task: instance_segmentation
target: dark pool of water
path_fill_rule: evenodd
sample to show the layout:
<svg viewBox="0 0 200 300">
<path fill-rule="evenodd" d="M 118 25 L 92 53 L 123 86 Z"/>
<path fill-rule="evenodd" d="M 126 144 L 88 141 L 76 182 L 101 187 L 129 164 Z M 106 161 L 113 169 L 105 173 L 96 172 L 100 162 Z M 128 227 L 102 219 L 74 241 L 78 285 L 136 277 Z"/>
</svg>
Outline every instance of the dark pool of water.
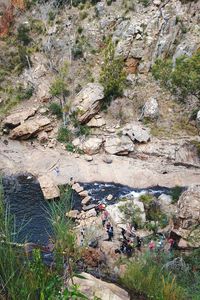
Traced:
<svg viewBox="0 0 200 300">
<path fill-rule="evenodd" d="M 48 219 L 48 203 L 44 200 L 42 192 L 39 184 L 35 178 L 31 175 L 27 174 L 17 176 L 5 177 L 3 178 L 4 196 L 5 202 L 9 205 L 11 214 L 15 217 L 16 228 L 16 232 L 15 241 L 22 243 L 26 241 L 27 242 L 31 242 L 43 245 L 47 244 L 49 239 L 49 235 L 51 235 L 51 228 L 50 223 Z"/>
</svg>

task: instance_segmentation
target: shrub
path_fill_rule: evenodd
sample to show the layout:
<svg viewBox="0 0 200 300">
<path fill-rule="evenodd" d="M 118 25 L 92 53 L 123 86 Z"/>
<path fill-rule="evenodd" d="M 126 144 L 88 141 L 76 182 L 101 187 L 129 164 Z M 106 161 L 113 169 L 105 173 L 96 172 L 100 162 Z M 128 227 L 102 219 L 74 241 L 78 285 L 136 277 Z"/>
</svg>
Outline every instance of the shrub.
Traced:
<svg viewBox="0 0 200 300">
<path fill-rule="evenodd" d="M 149 0 L 139 0 L 139 1 L 144 7 L 148 7 L 146 6 L 150 5 L 151 1 Z"/>
<path fill-rule="evenodd" d="M 91 131 L 90 127 L 86 125 L 79 125 L 78 127 L 78 131 L 76 135 L 79 136 L 84 136 L 82 135 L 86 136 L 89 136 L 90 135 L 90 131 Z"/>
<path fill-rule="evenodd" d="M 123 59 L 120 57 L 116 58 L 115 55 L 115 47 L 111 39 L 108 42 L 104 52 L 104 61 L 103 66 L 101 70 L 100 77 L 100 83 L 103 85 L 105 94 L 105 98 L 110 102 L 112 98 L 122 95 L 123 90 L 125 82 L 125 73 L 123 70 L 123 64 L 124 66 Z"/>
<path fill-rule="evenodd" d="M 68 128 L 61 127 L 58 132 L 57 139 L 60 142 L 68 143 L 71 142 L 73 136 L 71 132 Z"/>
<path fill-rule="evenodd" d="M 22 24 L 23 25 L 21 25 L 18 27 L 17 36 L 18 41 L 22 43 L 25 46 L 27 46 L 31 41 L 32 40 L 29 35 L 30 33 L 30 31 L 28 27 Z"/>
<path fill-rule="evenodd" d="M 143 228 L 143 224 L 141 216 L 141 212 L 140 208 L 132 203 L 132 202 L 129 201 L 123 205 L 119 206 L 119 210 L 124 214 L 125 221 L 130 223 L 136 228 Z"/>
<path fill-rule="evenodd" d="M 139 199 L 139 200 L 143 202 L 143 203 L 148 205 L 149 204 L 153 201 L 153 196 L 150 194 L 143 194 L 145 195 L 141 195 Z"/>
<path fill-rule="evenodd" d="M 50 104 L 49 109 L 50 110 L 52 114 L 57 116 L 57 118 L 62 118 L 62 109 L 60 105 L 58 103 L 54 102 Z"/>
<path fill-rule="evenodd" d="M 72 47 L 72 55 L 74 60 L 82 58 L 84 53 L 83 49 L 83 45 L 82 44 L 80 41 L 75 42 L 77 43 Z"/>
<path fill-rule="evenodd" d="M 183 56 L 176 59 L 175 65 L 174 67 L 171 59 L 164 60 L 158 59 L 152 68 L 152 72 L 156 80 L 159 80 L 161 84 L 167 88 L 173 93 L 179 96 L 182 100 L 190 95 L 193 95 L 200 99 L 200 88 L 199 90 L 200 82 L 200 50 L 197 50 L 191 57 Z"/>
<path fill-rule="evenodd" d="M 87 18 L 88 14 L 87 11 L 82 11 L 80 14 L 80 20 L 85 20 L 83 19 Z"/>
<path fill-rule="evenodd" d="M 179 198 L 183 191 L 183 188 L 179 186 L 176 186 L 172 188 L 171 189 L 170 193 L 172 197 L 172 203 L 176 203 L 179 199 Z"/>
</svg>

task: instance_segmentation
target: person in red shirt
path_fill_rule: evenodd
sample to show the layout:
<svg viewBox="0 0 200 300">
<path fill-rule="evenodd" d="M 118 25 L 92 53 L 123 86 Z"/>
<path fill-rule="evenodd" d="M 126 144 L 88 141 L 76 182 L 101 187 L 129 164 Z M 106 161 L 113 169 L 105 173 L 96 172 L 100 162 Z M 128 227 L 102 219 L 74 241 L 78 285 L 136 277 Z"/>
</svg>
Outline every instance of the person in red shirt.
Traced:
<svg viewBox="0 0 200 300">
<path fill-rule="evenodd" d="M 169 250 L 171 252 L 173 250 L 175 241 L 173 240 L 175 239 L 170 238 L 168 241 L 170 245 Z"/>
<path fill-rule="evenodd" d="M 151 240 L 148 246 L 150 251 L 153 251 L 155 248 L 155 244 L 153 240 Z"/>
</svg>

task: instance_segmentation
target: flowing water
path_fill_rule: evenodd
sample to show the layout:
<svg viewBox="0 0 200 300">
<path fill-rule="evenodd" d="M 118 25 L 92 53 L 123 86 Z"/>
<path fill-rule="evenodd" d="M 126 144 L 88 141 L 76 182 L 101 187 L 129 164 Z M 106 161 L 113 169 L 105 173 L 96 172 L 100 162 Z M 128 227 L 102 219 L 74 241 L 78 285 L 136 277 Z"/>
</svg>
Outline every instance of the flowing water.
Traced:
<svg viewBox="0 0 200 300">
<path fill-rule="evenodd" d="M 15 216 L 17 230 L 16 241 L 21 243 L 24 242 L 31 242 L 42 245 L 47 245 L 51 234 L 52 234 L 50 223 L 48 219 L 48 203 L 44 199 L 40 186 L 36 179 L 31 174 L 23 174 L 23 175 L 4 177 L 3 181 L 5 202 L 9 204 L 11 213 Z M 92 203 L 97 203 L 100 201 L 106 201 L 106 197 L 110 194 L 114 195 L 112 201 L 108 201 L 108 205 L 113 203 L 118 199 L 124 197 L 134 197 L 148 192 L 158 196 L 163 193 L 168 194 L 170 193 L 170 189 L 163 187 L 155 187 L 144 189 L 135 189 L 123 185 L 111 183 L 93 182 L 95 183 L 82 183 L 82 185 L 92 198 Z M 76 193 L 73 194 L 73 202 L 74 208 L 81 208 L 81 203 L 80 199 Z"/>
</svg>

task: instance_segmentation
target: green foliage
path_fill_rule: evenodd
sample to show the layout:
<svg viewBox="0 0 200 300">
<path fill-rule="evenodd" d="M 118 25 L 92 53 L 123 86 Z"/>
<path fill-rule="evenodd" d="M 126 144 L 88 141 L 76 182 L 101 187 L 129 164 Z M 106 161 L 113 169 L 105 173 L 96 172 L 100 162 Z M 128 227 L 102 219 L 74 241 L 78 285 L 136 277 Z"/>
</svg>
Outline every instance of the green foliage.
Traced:
<svg viewBox="0 0 200 300">
<path fill-rule="evenodd" d="M 149 299 L 170 300 L 177 300 L 186 299 L 184 289 L 179 286 L 176 280 L 172 275 L 168 273 L 163 271 L 162 267 L 151 259 L 143 256 L 141 256 L 138 260 L 133 261 L 127 265 L 127 269 L 125 273 L 121 278 L 121 283 L 130 291 L 134 293 L 138 293 L 144 295 Z"/>
<path fill-rule="evenodd" d="M 49 109 L 52 114 L 57 116 L 57 118 L 62 118 L 62 110 L 61 106 L 57 103 L 56 102 L 52 102 L 49 107 Z"/>
<path fill-rule="evenodd" d="M 139 228 L 143 228 L 144 225 L 141 216 L 141 211 L 139 207 L 135 205 L 130 201 L 129 201 L 123 205 L 121 205 L 119 206 L 119 210 L 124 214 L 124 218 L 126 222 L 130 223 Z"/>
<path fill-rule="evenodd" d="M 183 56 L 176 59 L 175 67 L 173 67 L 173 63 L 171 59 L 165 60 L 158 59 L 152 68 L 152 72 L 156 80 L 159 80 L 161 84 L 167 88 L 173 93 L 179 96 L 183 100 L 190 95 L 195 95 L 198 99 L 200 96 L 200 50 L 197 50 L 192 57 Z"/>
<path fill-rule="evenodd" d="M 83 43 L 81 39 L 77 40 L 76 39 L 76 44 L 72 47 L 72 51 L 73 59 L 76 60 L 82 58 L 83 58 L 84 50 Z"/>
<path fill-rule="evenodd" d="M 60 69 L 58 74 L 55 78 L 50 88 L 50 92 L 52 96 L 57 97 L 62 96 L 66 96 L 68 93 L 66 82 L 66 78 L 68 74 L 68 64 L 66 61 Z"/>
<path fill-rule="evenodd" d="M 87 18 L 88 14 L 87 11 L 82 11 L 80 14 L 80 20 L 85 20 L 83 19 Z M 81 32 L 82 32 L 82 31 L 81 30 Z"/>
<path fill-rule="evenodd" d="M 25 46 L 27 46 L 31 41 L 30 35 L 30 31 L 28 27 L 27 26 L 22 24 L 22 25 L 19 26 L 17 32 L 17 40 L 23 44 Z"/>
<path fill-rule="evenodd" d="M 111 39 L 108 42 L 106 47 L 104 51 L 104 62 L 101 70 L 100 77 L 100 83 L 103 85 L 104 89 L 105 97 L 109 103 L 111 99 L 119 96 L 122 95 L 123 90 L 125 83 L 125 73 L 123 70 L 123 59 L 119 57 L 115 58 L 115 47 Z"/>
<path fill-rule="evenodd" d="M 89 126 L 85 125 L 79 125 L 78 128 L 78 132 L 75 134 L 78 136 L 83 136 L 84 135 L 86 137 L 90 135 L 91 130 Z"/>
<path fill-rule="evenodd" d="M 106 0 L 107 5 L 110 6 L 112 3 L 113 2 L 115 1 L 113 0 Z"/>
<path fill-rule="evenodd" d="M 139 0 L 140 3 L 145 7 L 149 6 L 151 2 L 150 0 Z"/>
<path fill-rule="evenodd" d="M 179 198 L 181 195 L 183 191 L 183 188 L 179 186 L 174 186 L 176 187 L 171 188 L 171 192 L 170 193 L 172 197 L 172 203 L 176 203 L 179 199 Z"/>
<path fill-rule="evenodd" d="M 59 142 L 68 143 L 72 141 L 73 135 L 71 131 L 67 128 L 66 127 L 63 127 L 59 128 L 57 139 Z"/>
<path fill-rule="evenodd" d="M 32 86 L 25 88 L 24 88 L 21 86 L 14 88 L 10 86 L 5 87 L 7 88 L 2 89 L 1 94 L 3 95 L 4 99 L 3 105 L 0 105 L 0 115 L 4 115 L 5 114 L 13 107 L 20 102 L 24 100 L 28 100 L 32 95 L 34 90 Z"/>
<path fill-rule="evenodd" d="M 141 195 L 139 199 L 141 201 L 145 204 L 150 204 L 153 200 L 153 196 L 150 194 L 143 194 L 145 195 Z"/>
<path fill-rule="evenodd" d="M 45 26 L 43 22 L 39 19 L 31 19 L 30 24 L 31 29 L 32 33 L 34 33 L 38 35 L 39 34 L 44 34 L 45 32 Z"/>
</svg>

